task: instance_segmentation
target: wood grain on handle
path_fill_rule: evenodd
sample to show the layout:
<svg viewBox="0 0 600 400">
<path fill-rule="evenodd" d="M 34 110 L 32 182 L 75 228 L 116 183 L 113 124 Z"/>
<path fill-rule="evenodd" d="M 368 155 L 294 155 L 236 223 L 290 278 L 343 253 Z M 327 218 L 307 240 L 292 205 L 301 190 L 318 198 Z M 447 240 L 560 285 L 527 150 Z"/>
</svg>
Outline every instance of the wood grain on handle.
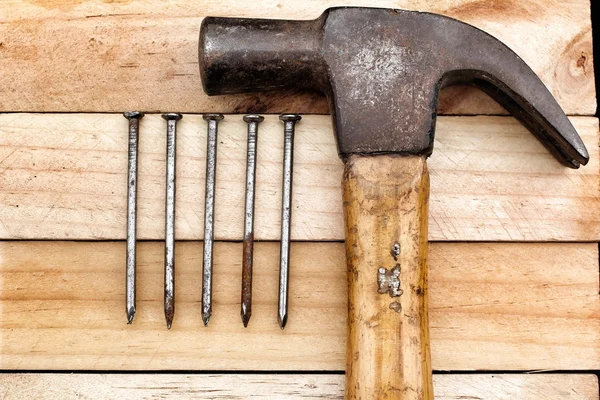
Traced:
<svg viewBox="0 0 600 400">
<path fill-rule="evenodd" d="M 433 399 L 427 309 L 427 228 L 429 185 L 429 177 L 424 157 L 392 155 L 365 156 L 353 155 L 346 160 L 343 187 L 349 291 L 346 384 L 346 399 Z"/>
</svg>

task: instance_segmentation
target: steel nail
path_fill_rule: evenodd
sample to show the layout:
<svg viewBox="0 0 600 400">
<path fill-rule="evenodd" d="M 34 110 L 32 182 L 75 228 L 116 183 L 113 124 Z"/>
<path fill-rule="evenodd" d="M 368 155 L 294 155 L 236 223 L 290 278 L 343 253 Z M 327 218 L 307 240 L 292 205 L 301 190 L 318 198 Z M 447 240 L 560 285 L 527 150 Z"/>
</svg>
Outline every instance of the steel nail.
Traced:
<svg viewBox="0 0 600 400">
<path fill-rule="evenodd" d="M 214 229 L 214 208 L 215 186 L 216 160 L 218 127 L 218 122 L 224 119 L 223 114 L 204 114 L 203 119 L 208 123 L 207 146 L 206 181 L 205 198 L 204 248 L 203 261 L 202 294 L 202 317 L 204 325 L 207 326 L 212 313 L 212 271 L 213 255 Z"/>
<path fill-rule="evenodd" d="M 127 213 L 127 239 L 126 262 L 126 312 L 128 324 L 132 323 L 136 310 L 136 223 L 137 201 L 137 178 L 138 156 L 139 124 L 139 120 L 145 115 L 137 111 L 127 111 L 122 114 L 129 121 L 128 144 L 128 190 Z"/>
<path fill-rule="evenodd" d="M 294 132 L 295 124 L 301 120 L 301 116 L 296 114 L 282 114 L 279 118 L 284 124 L 284 141 L 282 195 L 281 239 L 280 258 L 279 292 L 278 313 L 278 320 L 280 328 L 284 330 L 288 317 L 289 268 L 290 246 L 291 212 L 293 169 L 293 152 Z"/>
<path fill-rule="evenodd" d="M 174 230 L 175 226 L 175 186 L 176 156 L 176 129 L 177 121 L 182 119 L 182 115 L 178 113 L 166 113 L 161 116 L 167 121 L 167 137 L 166 160 L 166 203 L 165 208 L 166 212 L 165 223 L 165 262 L 164 285 L 164 309 L 167 327 L 170 329 L 172 324 L 175 308 L 174 301 L 175 289 L 174 285 L 175 275 L 175 264 L 174 260 L 175 252 Z"/>
<path fill-rule="evenodd" d="M 244 237 L 243 246 L 242 273 L 241 306 L 241 317 L 245 328 L 247 326 L 251 316 L 252 304 L 252 281 L 253 259 L 254 229 L 254 212 L 255 190 L 256 160 L 258 124 L 264 120 L 264 117 L 257 115 L 247 115 L 242 118 L 247 124 L 247 157 L 246 180 L 245 203 Z"/>
</svg>

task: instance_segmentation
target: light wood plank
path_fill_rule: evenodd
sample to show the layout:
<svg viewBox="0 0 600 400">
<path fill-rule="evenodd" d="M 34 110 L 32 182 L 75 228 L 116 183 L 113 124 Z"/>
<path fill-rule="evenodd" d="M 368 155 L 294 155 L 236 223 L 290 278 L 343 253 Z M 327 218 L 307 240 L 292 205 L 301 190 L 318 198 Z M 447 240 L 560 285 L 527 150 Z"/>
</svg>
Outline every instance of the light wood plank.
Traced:
<svg viewBox="0 0 600 400">
<path fill-rule="evenodd" d="M 314 399 L 343 399 L 344 375 L 318 375 L 304 374 L 286 375 L 186 374 L 24 374 L 8 373 L 0 375 L 0 393 L 4 393 L 3 400 L 20 400 L 26 398 L 34 398 L 39 400 L 68 399 L 110 399 L 189 398 L 242 400 L 249 399 Z M 573 374 L 483 374 L 479 375 L 434 375 L 435 398 L 439 400 L 471 399 L 476 400 L 526 399 L 531 400 L 598 400 L 598 380 L 595 375 Z"/>
<path fill-rule="evenodd" d="M 197 42 L 200 23 L 204 15 L 274 18 L 314 19 L 327 7 L 338 5 L 372 6 L 373 2 L 365 0 L 342 1 L 336 0 L 281 1 L 253 0 L 252 7 L 236 1 L 135 0 L 123 1 L 38 0 L 25 2 L 11 0 L 0 2 L 0 56 L 3 73 L 0 86 L 0 111 L 117 112 L 132 108 L 143 110 L 193 112 L 279 112 L 292 110 L 305 113 L 325 113 L 329 110 L 321 95 L 253 95 L 208 98 L 201 90 L 197 58 Z M 384 0 L 377 2 L 377 6 L 437 12 L 472 24 L 503 40 L 537 72 L 568 114 L 593 115 L 596 109 L 589 0 L 559 1 L 536 0 L 486 3 L 467 0 L 432 1 Z M 498 105 L 477 90 L 461 88 L 447 91 L 441 97 L 441 111 L 449 114 L 464 113 L 488 114 L 504 112 Z"/>
<path fill-rule="evenodd" d="M 139 244 L 137 313 L 133 325 L 126 325 L 124 297 L 125 269 L 125 245 L 121 242 L 1 242 L 0 250 L 0 369 L 118 370 L 343 370 L 345 363 L 347 288 L 344 244 L 338 243 L 292 243 L 290 317 L 285 330 L 279 330 L 276 317 L 279 244 L 275 243 L 256 243 L 253 316 L 246 330 L 242 325 L 239 312 L 241 265 L 241 243 L 220 243 L 215 246 L 214 308 L 209 328 L 202 327 L 200 304 L 202 246 L 200 242 L 179 242 L 176 249 L 176 311 L 172 330 L 166 330 L 163 311 L 163 248 L 160 242 L 147 242 Z M 432 365 L 435 370 L 583 370 L 600 368 L 600 303 L 598 280 L 598 244 L 432 243 L 430 251 L 430 318 Z"/>
<path fill-rule="evenodd" d="M 430 240 L 509 241 L 600 241 L 600 186 L 597 118 L 572 118 L 591 155 L 590 163 L 577 171 L 560 165 L 537 140 L 511 117 L 444 117 L 439 119 L 434 152 L 428 163 L 431 171 Z M 121 115 L 75 114 L 2 114 L 0 122 L 0 239 L 124 239 L 126 234 L 127 122 Z M 341 184 L 343 165 L 338 157 L 329 116 L 306 116 L 297 126 L 293 195 L 292 240 L 344 240 Z M 239 115 L 229 115 L 221 125 L 218 148 L 215 235 L 218 240 L 241 240 L 243 232 L 246 142 L 246 126 Z M 204 184 L 206 143 L 206 124 L 199 115 L 185 115 L 178 128 L 177 212 L 176 235 L 178 239 L 201 239 L 203 235 Z M 141 123 L 138 217 L 138 237 L 142 239 L 164 238 L 165 123 L 158 115 L 148 115 Z M 255 237 L 261 240 L 278 240 L 280 235 L 282 127 L 276 116 L 269 115 L 259 129 L 255 225 Z"/>
</svg>

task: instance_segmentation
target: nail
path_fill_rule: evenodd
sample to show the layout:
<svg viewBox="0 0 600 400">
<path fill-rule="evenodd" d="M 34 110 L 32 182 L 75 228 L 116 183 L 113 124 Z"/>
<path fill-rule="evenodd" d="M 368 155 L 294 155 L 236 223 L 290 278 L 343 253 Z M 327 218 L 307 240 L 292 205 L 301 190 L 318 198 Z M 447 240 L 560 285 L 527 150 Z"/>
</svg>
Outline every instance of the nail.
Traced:
<svg viewBox="0 0 600 400">
<path fill-rule="evenodd" d="M 139 120 L 145 115 L 137 111 L 129 111 L 122 114 L 129 121 L 128 144 L 128 191 L 127 214 L 127 239 L 126 262 L 126 312 L 128 324 L 132 323 L 136 310 L 136 224 L 137 202 L 137 178 L 138 156 Z"/>
<path fill-rule="evenodd" d="M 218 122 L 224 119 L 223 114 L 204 114 L 203 119 L 208 123 L 207 146 L 206 182 L 205 197 L 204 250 L 203 261 L 202 296 L 202 317 L 204 325 L 207 326 L 212 313 L 212 272 L 213 252 L 214 230 L 214 207 L 215 185 L 216 162 Z"/>
<path fill-rule="evenodd" d="M 247 326 L 251 316 L 252 302 L 252 281 L 253 259 L 254 229 L 253 230 L 254 214 L 255 190 L 256 160 L 258 124 L 264 120 L 264 117 L 257 115 L 247 115 L 242 118 L 247 124 L 247 157 L 246 180 L 245 205 L 244 239 L 243 246 L 242 275 L 241 306 L 241 317 L 245 328 Z"/>
<path fill-rule="evenodd" d="M 284 330 L 288 317 L 289 268 L 290 246 L 291 212 L 293 169 L 293 153 L 294 131 L 295 125 L 302 117 L 296 114 L 282 114 L 279 118 L 284 124 L 284 145 L 282 193 L 281 241 L 280 254 L 279 298 L 278 307 L 278 320 L 280 328 Z"/>
<path fill-rule="evenodd" d="M 182 115 L 178 113 L 166 113 L 161 116 L 167 121 L 167 138 L 166 161 L 166 203 L 165 208 L 166 212 L 165 223 L 165 252 L 164 295 L 164 309 L 167 327 L 170 329 L 173 321 L 175 308 L 174 301 L 174 293 L 175 289 L 174 284 L 175 275 L 174 250 L 175 200 L 176 143 L 176 129 L 177 121 L 181 119 Z"/>
</svg>

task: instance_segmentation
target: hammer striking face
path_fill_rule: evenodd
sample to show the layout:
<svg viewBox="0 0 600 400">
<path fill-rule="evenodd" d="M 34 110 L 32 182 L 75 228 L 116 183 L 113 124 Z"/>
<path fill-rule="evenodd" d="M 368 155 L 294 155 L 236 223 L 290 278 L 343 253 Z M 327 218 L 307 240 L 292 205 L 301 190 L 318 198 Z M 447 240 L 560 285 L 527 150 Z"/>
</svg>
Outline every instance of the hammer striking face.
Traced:
<svg viewBox="0 0 600 400">
<path fill-rule="evenodd" d="M 466 84 L 478 87 L 497 101 L 517 118 L 565 165 L 574 168 L 587 163 L 589 156 L 579 136 L 556 101 L 533 71 L 510 49 L 493 37 L 476 28 L 453 19 L 435 14 L 371 8 L 332 8 L 314 21 L 296 21 L 219 18 L 206 18 L 201 26 L 199 49 L 200 71 L 205 92 L 211 95 L 296 88 L 314 89 L 324 92 L 329 101 L 340 155 L 345 162 L 343 186 L 349 292 L 346 385 L 346 399 L 433 399 L 429 345 L 427 306 L 427 230 L 429 179 L 425 159 L 433 149 L 438 92 L 442 87 L 455 84 Z"/>
</svg>

